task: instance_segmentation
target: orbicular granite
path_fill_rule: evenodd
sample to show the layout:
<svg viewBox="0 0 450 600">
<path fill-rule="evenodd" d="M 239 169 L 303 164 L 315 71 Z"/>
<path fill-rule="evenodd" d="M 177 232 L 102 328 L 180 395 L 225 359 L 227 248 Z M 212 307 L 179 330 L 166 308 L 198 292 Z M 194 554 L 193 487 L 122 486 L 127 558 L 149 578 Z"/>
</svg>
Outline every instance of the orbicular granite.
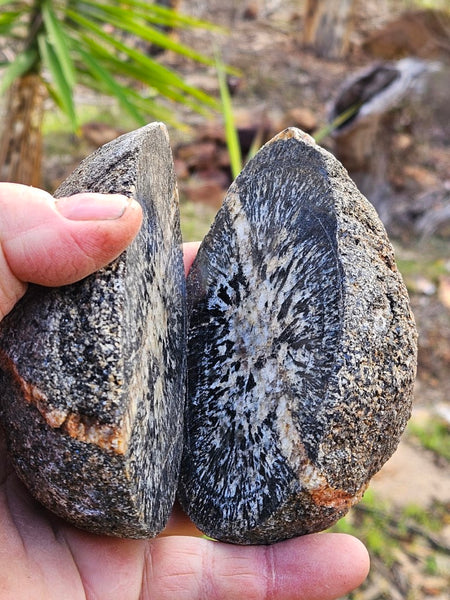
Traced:
<svg viewBox="0 0 450 600">
<path fill-rule="evenodd" d="M 182 419 L 185 389 L 185 288 L 176 184 L 167 132 L 163 124 L 153 123 L 107 144 L 85 160 L 57 191 L 58 197 L 84 191 L 123 193 L 138 200 L 144 209 L 144 224 L 135 241 L 116 261 L 78 283 L 54 290 L 32 286 L 23 299 L 4 321 L 0 330 L 0 354 L 3 371 L 0 375 L 0 407 L 11 457 L 18 474 L 36 498 L 51 510 L 76 525 L 96 532 L 129 537 L 155 536 L 166 524 L 176 491 L 182 446 Z"/>
<path fill-rule="evenodd" d="M 372 205 L 361 195 L 339 162 L 298 129 L 287 129 L 265 145 L 237 178 L 201 247 L 188 278 L 188 394 L 179 498 L 188 515 L 201 530 L 213 538 L 241 544 L 263 544 L 327 528 L 361 498 L 368 482 L 395 450 L 410 414 L 416 363 L 416 332 L 406 290 L 395 263 L 391 245 Z"/>
<path fill-rule="evenodd" d="M 416 331 L 405 288 L 396 267 L 392 248 L 373 208 L 356 188 L 339 162 L 297 129 L 288 129 L 266 144 L 236 180 L 201 247 L 188 279 L 189 345 L 187 353 L 188 389 L 179 498 L 191 518 L 209 536 L 238 544 L 269 543 L 328 527 L 360 499 L 371 477 L 394 452 L 409 415 L 416 361 Z M 34 286 L 0 326 L 0 412 L 7 434 L 9 450 L 17 472 L 41 503 L 76 525 L 97 532 L 130 537 L 157 535 L 167 521 L 178 479 L 183 440 L 183 416 L 186 368 L 185 293 L 175 178 L 166 129 L 158 123 L 119 138 L 89 157 L 58 191 L 59 196 L 82 191 L 120 192 L 136 198 L 144 208 L 144 227 L 129 249 L 108 267 L 74 285 L 52 290 Z"/>
</svg>

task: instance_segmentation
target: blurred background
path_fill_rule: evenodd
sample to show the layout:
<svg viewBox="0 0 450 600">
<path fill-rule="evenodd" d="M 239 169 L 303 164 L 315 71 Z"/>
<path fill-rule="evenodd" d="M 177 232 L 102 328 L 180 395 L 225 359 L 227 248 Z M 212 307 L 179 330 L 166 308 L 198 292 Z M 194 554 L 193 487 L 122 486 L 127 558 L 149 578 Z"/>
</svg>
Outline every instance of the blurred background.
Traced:
<svg viewBox="0 0 450 600">
<path fill-rule="evenodd" d="M 355 600 L 445 600 L 450 586 L 450 92 L 450 9 L 446 1 L 394 0 L 280 0 L 125 2 L 31 0 L 0 3 L 0 179 L 41 186 L 52 192 L 82 158 L 107 141 L 146 122 L 163 119 L 169 126 L 180 192 L 184 240 L 203 239 L 232 180 L 237 159 L 243 161 L 268 139 L 287 126 L 301 127 L 341 160 L 354 180 L 377 209 L 395 247 L 398 263 L 408 288 L 419 331 L 419 363 L 413 415 L 399 449 L 373 481 L 362 503 L 334 528 L 357 535 L 368 545 L 372 559 L 372 572 L 363 587 L 349 596 Z M 241 156 L 237 157 L 223 124 L 232 121 Z"/>
</svg>

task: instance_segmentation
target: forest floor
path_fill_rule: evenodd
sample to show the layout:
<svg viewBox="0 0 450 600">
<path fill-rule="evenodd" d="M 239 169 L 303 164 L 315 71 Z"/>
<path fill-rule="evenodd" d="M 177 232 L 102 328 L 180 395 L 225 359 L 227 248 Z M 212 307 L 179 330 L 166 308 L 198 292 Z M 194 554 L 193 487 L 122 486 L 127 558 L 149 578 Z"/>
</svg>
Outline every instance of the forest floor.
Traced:
<svg viewBox="0 0 450 600">
<path fill-rule="evenodd" d="M 399 50 L 394 60 L 413 54 L 427 61 L 439 62 L 442 75 L 436 77 L 429 91 L 417 101 L 396 109 L 390 116 L 385 148 L 387 154 L 386 191 L 381 212 L 395 248 L 399 266 L 408 288 L 419 332 L 419 361 L 413 416 L 398 450 L 374 479 L 363 502 L 338 524 L 337 529 L 354 533 L 365 541 L 371 553 L 372 571 L 365 585 L 348 597 L 357 600 L 445 600 L 450 584 L 450 218 L 439 222 L 431 233 L 419 227 L 431 215 L 450 213 L 450 111 L 448 77 L 450 67 L 449 40 L 427 54 L 423 40 L 415 47 L 410 25 L 404 25 L 405 47 Z M 199 0 L 182 9 L 227 28 L 227 32 L 184 31 L 179 37 L 200 51 L 211 54 L 211 47 L 219 48 L 223 61 L 240 69 L 241 76 L 234 81 L 234 104 L 237 124 L 245 131 L 259 132 L 262 122 L 268 135 L 288 125 L 296 125 L 313 132 L 326 124 L 329 107 L 343 81 L 360 69 L 381 60 L 376 47 L 367 53 L 365 43 L 374 31 L 385 27 L 402 13 L 406 3 L 384 0 L 362 3 L 357 15 L 348 55 L 342 60 L 326 60 L 301 47 L 302 2 L 289 1 L 229 2 Z M 180 108 L 178 118 L 191 126 L 190 133 L 171 132 L 180 186 L 185 238 L 200 238 L 205 234 L 230 181 L 225 169 L 219 171 L 207 164 L 209 156 L 217 166 L 217 151 L 210 143 L 223 128 L 218 115 L 211 121 Z M 115 126 L 88 122 L 84 129 L 85 136 L 67 161 L 61 160 L 61 149 L 55 134 L 47 136 L 49 189 L 61 180 L 84 153 L 119 133 Z M 168 53 L 161 60 L 181 71 L 189 82 L 217 96 L 218 84 L 214 67 L 199 67 Z M 336 140 L 330 135 L 321 141 L 333 153 Z M 431 42 L 436 39 L 435 31 L 428 30 Z M 205 130 L 216 132 L 208 138 Z M 197 171 L 191 167 L 203 163 Z"/>
</svg>

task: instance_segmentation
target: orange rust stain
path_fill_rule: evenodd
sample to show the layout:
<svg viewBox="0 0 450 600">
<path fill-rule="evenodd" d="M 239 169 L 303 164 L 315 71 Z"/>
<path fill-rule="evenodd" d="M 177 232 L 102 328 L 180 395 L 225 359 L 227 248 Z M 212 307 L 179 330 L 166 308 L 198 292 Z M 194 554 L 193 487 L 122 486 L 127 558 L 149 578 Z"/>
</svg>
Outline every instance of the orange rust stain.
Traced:
<svg viewBox="0 0 450 600">
<path fill-rule="evenodd" d="M 331 507 L 341 510 L 346 510 L 348 509 L 360 500 L 367 486 L 367 484 L 355 494 L 352 494 L 344 490 L 337 488 L 335 488 L 327 484 L 325 484 L 315 489 L 310 491 L 311 497 L 316 506 Z"/>
<path fill-rule="evenodd" d="M 120 428 L 105 424 L 101 425 L 94 422 L 90 419 L 82 415 L 73 413 L 68 416 L 63 425 L 63 430 L 67 432 L 72 438 L 88 443 L 93 444 L 105 450 L 111 450 L 118 454 L 125 454 L 127 447 L 127 441 L 124 434 L 123 428 Z"/>
<path fill-rule="evenodd" d="M 95 445 L 104 450 L 109 450 L 122 456 L 126 451 L 128 446 L 128 441 L 125 427 L 116 427 L 106 424 L 100 425 L 91 418 L 83 415 L 49 407 L 48 398 L 34 385 L 24 380 L 20 374 L 15 363 L 4 351 L 0 349 L 0 367 L 9 373 L 19 388 L 25 401 L 36 408 L 49 426 L 53 429 L 60 429 L 66 433 L 75 440 Z"/>
</svg>

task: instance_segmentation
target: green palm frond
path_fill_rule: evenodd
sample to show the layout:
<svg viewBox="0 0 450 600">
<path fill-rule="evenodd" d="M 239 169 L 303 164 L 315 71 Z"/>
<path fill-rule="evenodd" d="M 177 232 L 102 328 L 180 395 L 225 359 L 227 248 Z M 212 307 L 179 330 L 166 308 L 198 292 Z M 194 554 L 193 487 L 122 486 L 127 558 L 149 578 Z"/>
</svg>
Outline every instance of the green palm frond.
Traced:
<svg viewBox="0 0 450 600">
<path fill-rule="evenodd" d="M 126 88 L 117 81 L 103 65 L 91 55 L 80 48 L 81 55 L 84 59 L 84 62 L 90 75 L 99 81 L 102 85 L 104 90 L 116 97 L 124 109 L 141 125 L 145 125 L 145 119 L 143 119 L 140 112 L 136 108 L 132 100 L 130 101 Z"/>
<path fill-rule="evenodd" d="M 43 34 L 38 36 L 38 45 L 42 62 L 51 75 L 52 83 L 47 86 L 53 98 L 55 98 L 58 105 L 64 113 L 68 116 L 73 127 L 76 128 L 76 122 L 75 109 L 73 99 L 73 88 L 67 78 L 63 66 L 60 61 L 57 53 L 47 37 Z"/>
<path fill-rule="evenodd" d="M 170 89 L 171 87 L 189 95 L 212 107 L 216 107 L 217 105 L 215 100 L 206 94 L 196 88 L 185 83 L 183 79 L 173 71 L 161 65 L 141 51 L 123 42 L 115 35 L 104 30 L 99 23 L 87 18 L 68 8 L 66 15 L 82 28 L 82 31 L 89 31 L 89 35 L 82 32 L 77 42 L 82 42 L 88 46 L 93 38 L 96 42 L 103 42 L 105 48 L 109 53 L 122 58 L 125 67 L 130 66 L 130 76 L 134 67 L 142 67 L 147 73 L 147 80 L 151 86 L 157 89 L 161 87 Z"/>
<path fill-rule="evenodd" d="M 42 7 L 42 14 L 48 43 L 49 43 L 54 51 L 55 55 L 68 86 L 73 89 L 76 83 L 75 66 L 71 54 L 71 48 L 61 26 L 57 16 L 54 11 L 51 2 L 46 1 Z"/>
<path fill-rule="evenodd" d="M 172 38 L 158 29 L 155 25 L 161 25 L 161 19 L 154 19 L 148 5 L 145 11 L 142 10 L 130 12 L 130 7 L 126 8 L 110 3 L 103 3 L 96 0 L 84 0 L 84 3 L 92 8 L 91 15 L 93 21 L 108 23 L 118 30 L 125 31 L 133 35 L 137 39 L 143 40 L 165 49 L 171 50 L 198 62 L 210 65 L 214 65 L 214 60 L 199 53 L 187 46 L 177 42 Z M 132 2 L 128 4 L 136 4 Z"/>
<path fill-rule="evenodd" d="M 188 83 L 173 70 L 162 65 L 149 54 L 148 47 L 155 46 L 177 53 L 202 65 L 214 65 L 214 60 L 180 43 L 164 32 L 160 27 L 200 27 L 210 29 L 218 29 L 212 24 L 180 14 L 174 10 L 140 0 L 34 0 L 11 1 L 0 0 L 0 6 L 7 6 L 0 15 L 0 33 L 23 40 L 23 48 L 12 63 L 2 70 L 0 93 L 5 92 L 15 79 L 31 70 L 40 73 L 51 96 L 76 129 L 76 114 L 73 97 L 75 86 L 79 83 L 117 98 L 122 108 L 128 112 L 138 124 L 147 121 L 149 116 L 164 115 L 171 124 L 177 124 L 170 110 L 162 107 L 161 98 L 185 105 L 198 112 L 220 109 L 216 99 Z"/>
<path fill-rule="evenodd" d="M 234 118 L 231 98 L 226 78 L 226 69 L 219 52 L 216 52 L 216 68 L 222 105 L 222 112 L 224 120 L 226 139 L 230 160 L 231 169 L 233 178 L 236 178 L 242 170 L 242 158 L 239 140 Z"/>
<path fill-rule="evenodd" d="M 208 21 L 202 20 L 180 13 L 169 8 L 152 3 L 150 4 L 144 0 L 129 0 L 128 4 L 136 11 L 141 10 L 146 15 L 148 15 L 148 19 L 155 23 L 175 28 L 199 28 L 219 32 L 223 32 L 224 28 Z"/>
<path fill-rule="evenodd" d="M 10 11 L 0 14 L 0 34 L 5 35 L 9 35 L 17 20 L 21 13 L 19 10 L 14 11 Z"/>
<path fill-rule="evenodd" d="M 14 61 L 8 65 L 3 72 L 0 84 L 0 94 L 4 93 L 14 82 L 17 79 L 31 70 L 38 60 L 38 53 L 34 48 L 30 48 L 17 55 Z"/>
</svg>

